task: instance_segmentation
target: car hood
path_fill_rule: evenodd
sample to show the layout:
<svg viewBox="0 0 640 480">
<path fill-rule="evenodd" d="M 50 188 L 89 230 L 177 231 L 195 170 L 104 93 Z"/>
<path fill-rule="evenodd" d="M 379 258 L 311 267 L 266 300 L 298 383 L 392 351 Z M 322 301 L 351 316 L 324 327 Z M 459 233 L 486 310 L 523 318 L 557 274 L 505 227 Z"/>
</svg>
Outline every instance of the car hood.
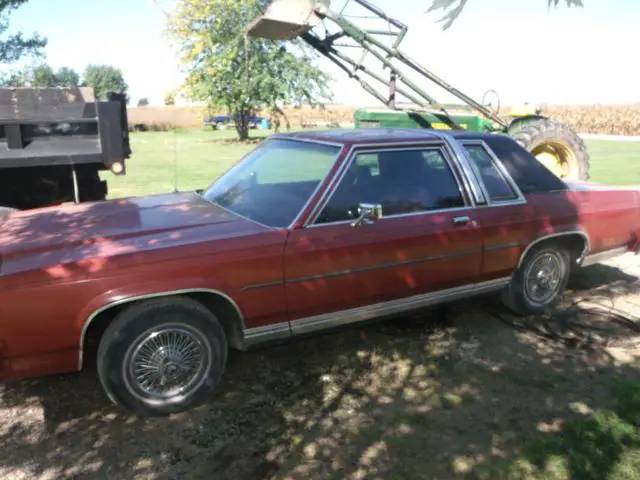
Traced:
<svg viewBox="0 0 640 480">
<path fill-rule="evenodd" d="M 0 273 L 5 274 L 15 271 L 77 261 L 85 258 L 110 257 L 128 253 L 137 253 L 169 246 L 183 245 L 221 238 L 237 237 L 267 228 L 243 218 L 207 201 L 194 192 L 131 198 L 39 209 L 9 214 L 0 221 L 0 254 L 3 264 Z"/>
</svg>

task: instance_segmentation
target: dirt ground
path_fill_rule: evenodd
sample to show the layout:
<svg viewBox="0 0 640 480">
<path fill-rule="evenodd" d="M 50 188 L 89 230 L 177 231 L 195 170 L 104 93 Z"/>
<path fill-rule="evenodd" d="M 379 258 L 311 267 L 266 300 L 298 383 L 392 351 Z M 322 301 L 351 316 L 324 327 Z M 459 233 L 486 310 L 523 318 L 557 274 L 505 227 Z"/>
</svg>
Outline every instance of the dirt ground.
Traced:
<svg viewBox="0 0 640 480">
<path fill-rule="evenodd" d="M 550 317 L 515 321 L 490 299 L 479 299 L 418 317 L 370 325 L 230 357 L 229 367 L 217 395 L 204 407 L 165 419 L 138 420 L 108 403 L 93 372 L 67 375 L 0 385 L 0 479 L 107 478 L 260 480 L 265 479 L 423 479 L 480 476 L 486 465 L 517 458 L 526 442 L 558 430 L 568 419 L 611 406 L 610 383 L 619 378 L 640 382 L 640 336 L 632 323 L 615 320 L 612 309 L 640 316 L 640 258 L 626 257 L 615 262 L 589 267 L 574 276 L 564 304 Z M 594 478 L 606 478 L 602 463 Z"/>
</svg>

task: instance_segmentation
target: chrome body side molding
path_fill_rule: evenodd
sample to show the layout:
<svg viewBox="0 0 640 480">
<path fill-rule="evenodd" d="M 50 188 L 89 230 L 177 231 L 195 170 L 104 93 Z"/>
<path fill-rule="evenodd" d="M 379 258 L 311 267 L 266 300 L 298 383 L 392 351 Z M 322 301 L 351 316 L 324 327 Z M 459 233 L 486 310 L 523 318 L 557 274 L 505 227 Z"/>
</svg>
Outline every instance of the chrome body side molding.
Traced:
<svg viewBox="0 0 640 480">
<path fill-rule="evenodd" d="M 381 317 L 394 315 L 436 305 L 444 302 L 497 291 L 508 285 L 511 277 L 503 277 L 497 279 L 475 284 L 461 286 L 370 305 L 309 317 L 297 319 L 290 322 L 284 322 L 245 330 L 245 347 L 254 346 L 267 341 L 280 339 L 366 321 Z"/>
<path fill-rule="evenodd" d="M 249 346 L 258 345 L 265 342 L 286 338 L 291 336 L 291 330 L 289 322 L 282 322 L 249 329 L 244 331 L 244 337 L 243 346 Z"/>
</svg>

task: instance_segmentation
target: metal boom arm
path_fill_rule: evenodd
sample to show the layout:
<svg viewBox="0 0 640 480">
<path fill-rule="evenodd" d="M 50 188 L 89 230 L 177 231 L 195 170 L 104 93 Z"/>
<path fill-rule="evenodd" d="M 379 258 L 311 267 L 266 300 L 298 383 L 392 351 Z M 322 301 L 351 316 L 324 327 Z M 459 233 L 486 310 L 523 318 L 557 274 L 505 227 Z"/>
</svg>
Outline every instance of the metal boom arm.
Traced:
<svg viewBox="0 0 640 480">
<path fill-rule="evenodd" d="M 452 128 L 460 128 L 450 117 L 445 107 L 403 74 L 398 65 L 394 64 L 394 60 L 418 73 L 458 98 L 487 118 L 503 127 L 508 127 L 507 123 L 486 107 L 449 84 L 399 50 L 399 45 L 407 33 L 408 27 L 401 22 L 391 18 L 367 0 L 350 0 L 373 14 L 373 18 L 387 22 L 387 30 L 362 29 L 347 19 L 345 15 L 330 9 L 328 1 L 300 0 L 276 0 L 269 6 L 264 14 L 249 25 L 246 32 L 247 36 L 276 40 L 286 40 L 299 37 L 346 72 L 348 76 L 358 81 L 363 89 L 390 108 L 396 108 L 395 99 L 396 92 L 422 107 L 440 110 L 442 114 L 434 114 Z M 373 55 L 390 73 L 388 78 L 363 65 L 367 54 Z M 330 34 L 325 30 L 326 35 L 322 38 L 311 29 L 328 19 L 340 28 L 339 32 Z M 362 78 L 360 72 L 387 86 L 388 90 L 387 97 Z M 342 52 L 338 48 L 359 47 L 363 50 L 359 60 L 355 60 Z M 354 40 L 358 45 L 339 44 L 336 41 L 342 38 Z M 395 37 L 391 46 L 385 45 L 381 37 Z"/>
</svg>

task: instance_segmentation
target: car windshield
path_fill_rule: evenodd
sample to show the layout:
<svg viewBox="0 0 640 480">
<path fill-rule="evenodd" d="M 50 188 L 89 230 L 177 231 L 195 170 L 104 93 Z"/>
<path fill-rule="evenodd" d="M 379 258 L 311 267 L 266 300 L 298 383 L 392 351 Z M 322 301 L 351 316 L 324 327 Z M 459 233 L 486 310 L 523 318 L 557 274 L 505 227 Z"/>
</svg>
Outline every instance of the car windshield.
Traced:
<svg viewBox="0 0 640 480">
<path fill-rule="evenodd" d="M 204 198 L 233 212 L 265 225 L 275 227 L 288 227 L 296 218 L 320 183 L 324 180 L 337 158 L 340 147 L 330 145 L 283 139 L 270 139 L 265 141 L 230 170 L 213 183 L 203 194 Z"/>
</svg>

